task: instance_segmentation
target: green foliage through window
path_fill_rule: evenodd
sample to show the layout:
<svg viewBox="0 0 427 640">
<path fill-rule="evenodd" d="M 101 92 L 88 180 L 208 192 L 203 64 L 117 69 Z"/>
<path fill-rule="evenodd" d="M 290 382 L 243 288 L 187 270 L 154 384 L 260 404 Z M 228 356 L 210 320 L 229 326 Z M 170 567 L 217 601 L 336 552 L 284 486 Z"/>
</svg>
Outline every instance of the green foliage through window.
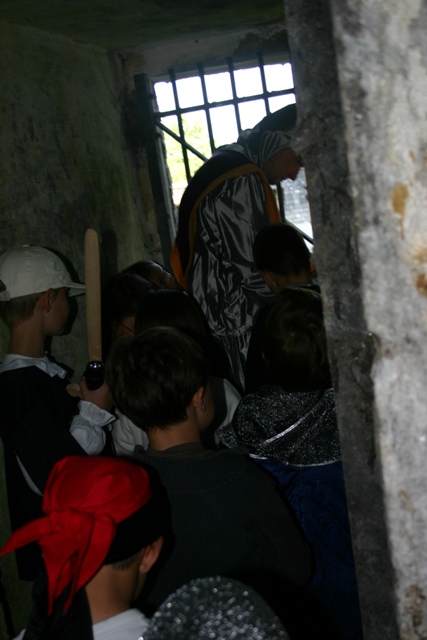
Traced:
<svg viewBox="0 0 427 640">
<path fill-rule="evenodd" d="M 186 141 L 209 159 L 211 152 L 206 122 L 206 117 L 204 111 L 200 111 L 182 115 L 183 123 Z M 167 161 L 173 184 L 187 183 L 185 169 L 181 144 L 170 136 L 165 136 L 165 141 L 167 153 Z M 188 150 L 188 155 L 191 173 L 193 176 L 196 171 L 204 162 Z M 179 129 L 176 117 L 172 116 L 162 120 L 166 126 L 179 136 Z"/>
</svg>

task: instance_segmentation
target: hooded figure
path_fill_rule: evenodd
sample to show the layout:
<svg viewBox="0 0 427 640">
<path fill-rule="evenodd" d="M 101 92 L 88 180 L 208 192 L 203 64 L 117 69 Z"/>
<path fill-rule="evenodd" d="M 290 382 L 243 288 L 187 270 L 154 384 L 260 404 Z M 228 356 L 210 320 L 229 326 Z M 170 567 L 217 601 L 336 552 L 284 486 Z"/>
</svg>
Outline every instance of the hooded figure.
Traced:
<svg viewBox="0 0 427 640">
<path fill-rule="evenodd" d="M 244 387 L 244 367 L 254 314 L 273 297 L 253 263 L 252 245 L 258 230 L 272 222 L 280 222 L 280 216 L 270 184 L 276 184 L 287 178 L 295 179 L 302 163 L 291 147 L 291 135 L 296 123 L 296 106 L 290 105 L 263 119 L 254 129 L 243 131 L 236 143 L 219 148 L 209 160 L 198 170 L 185 191 L 179 210 L 178 233 L 170 260 L 178 282 L 196 298 L 206 316 L 214 337 L 220 341 L 229 357 L 233 381 L 242 391 Z"/>
<path fill-rule="evenodd" d="M 276 384 L 264 385 L 255 393 L 245 396 L 234 413 L 232 423 L 216 431 L 220 441 L 228 447 L 244 447 L 256 461 L 275 477 L 310 545 L 314 556 L 314 572 L 311 582 L 312 589 L 331 616 L 343 640 L 361 640 L 362 632 L 355 571 L 340 448 L 334 396 L 331 383 L 320 294 L 307 289 L 288 287 L 279 293 L 266 321 L 263 339 L 263 352 L 269 373 Z"/>
</svg>

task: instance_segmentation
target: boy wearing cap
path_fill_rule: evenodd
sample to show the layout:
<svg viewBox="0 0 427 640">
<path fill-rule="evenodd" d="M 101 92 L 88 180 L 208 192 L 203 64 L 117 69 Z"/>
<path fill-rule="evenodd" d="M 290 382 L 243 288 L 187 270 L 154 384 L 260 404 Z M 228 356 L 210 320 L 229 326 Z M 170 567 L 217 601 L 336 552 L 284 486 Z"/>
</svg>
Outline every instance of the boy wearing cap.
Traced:
<svg viewBox="0 0 427 640">
<path fill-rule="evenodd" d="M 15 532 L 0 552 L 3 555 L 36 540 L 43 551 L 45 571 L 37 582 L 38 595 L 26 629 L 18 638 L 30 637 L 34 640 L 63 640 L 73 638 L 103 640 L 138 640 L 147 627 L 148 621 L 138 610 L 129 608 L 142 588 L 146 575 L 158 558 L 162 546 L 164 529 L 166 523 L 163 497 L 146 469 L 123 460 L 97 457 L 87 458 L 71 456 L 56 463 L 46 485 L 43 501 L 43 517 L 28 524 Z"/>
<path fill-rule="evenodd" d="M 89 391 L 83 380 L 81 386 L 82 400 L 69 396 L 65 370 L 49 360 L 44 351 L 46 337 L 61 335 L 69 314 L 68 296 L 84 292 L 84 285 L 72 282 L 66 267 L 57 255 L 45 248 L 34 246 L 24 246 L 8 251 L 0 257 L 0 316 L 6 324 L 10 333 L 8 349 L 0 369 L 0 404 L 2 411 L 0 422 L 0 436 L 3 441 L 10 517 L 12 531 L 41 515 L 42 494 L 46 481 L 55 462 L 68 455 L 100 454 L 105 444 L 105 435 L 101 428 L 115 418 L 109 413 L 112 403 L 108 387 L 104 385 L 96 391 Z M 18 573 L 21 579 L 34 581 L 40 566 L 40 554 L 36 544 L 17 554 Z"/>
<path fill-rule="evenodd" d="M 233 577 L 255 586 L 267 599 L 269 586 L 287 580 L 302 584 L 308 581 L 311 567 L 309 551 L 284 503 L 269 478 L 240 452 L 226 450 L 216 451 L 205 449 L 201 442 L 201 432 L 208 427 L 213 418 L 214 410 L 208 379 L 207 361 L 201 346 L 179 330 L 162 327 L 145 331 L 134 340 L 124 339 L 116 345 L 107 362 L 106 375 L 119 409 L 148 434 L 149 444 L 147 454 L 135 448 L 134 459 L 157 470 L 169 497 L 175 542 L 166 559 L 150 575 L 144 594 L 143 610 L 151 614 L 171 592 L 193 578 L 214 575 Z"/>
</svg>

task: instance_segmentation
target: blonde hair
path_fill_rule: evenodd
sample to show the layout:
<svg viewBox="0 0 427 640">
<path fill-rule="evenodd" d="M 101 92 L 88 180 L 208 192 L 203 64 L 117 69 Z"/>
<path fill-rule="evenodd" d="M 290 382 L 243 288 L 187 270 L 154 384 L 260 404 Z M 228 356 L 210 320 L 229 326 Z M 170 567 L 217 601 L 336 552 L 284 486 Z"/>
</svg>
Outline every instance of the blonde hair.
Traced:
<svg viewBox="0 0 427 640">
<path fill-rule="evenodd" d="M 43 292 L 34 294 L 18 297 L 8 301 L 0 301 L 0 316 L 7 326 L 10 329 L 20 324 L 32 316 L 37 302 L 43 294 Z M 6 290 L 5 284 L 0 279 L 0 292 Z"/>
</svg>

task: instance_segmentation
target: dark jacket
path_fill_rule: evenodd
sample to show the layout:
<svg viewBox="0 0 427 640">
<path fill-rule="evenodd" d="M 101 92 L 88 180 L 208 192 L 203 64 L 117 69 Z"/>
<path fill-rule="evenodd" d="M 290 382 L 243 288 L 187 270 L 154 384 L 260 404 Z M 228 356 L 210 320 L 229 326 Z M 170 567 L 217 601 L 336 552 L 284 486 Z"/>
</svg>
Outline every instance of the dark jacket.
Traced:
<svg viewBox="0 0 427 640">
<path fill-rule="evenodd" d="M 135 459 L 156 469 L 168 493 L 172 516 L 172 524 L 175 540 L 169 556 L 160 561 L 149 574 L 141 599 L 142 609 L 148 613 L 159 606 L 170 593 L 193 578 L 220 575 L 234 578 L 253 585 L 282 577 L 300 584 L 308 583 L 311 569 L 311 558 L 308 548 L 271 479 L 245 456 L 234 451 L 208 452 L 198 445 L 191 444 L 173 448 L 159 455 L 134 453 Z"/>
<path fill-rule="evenodd" d="M 73 417 L 77 412 L 77 399 L 70 396 L 66 390 L 67 381 L 48 374 L 32 366 L 0 373 L 0 404 L 2 411 L 0 422 L 0 436 L 3 442 L 9 510 L 12 531 L 35 519 L 42 516 L 42 499 L 41 495 L 50 472 L 57 461 L 69 455 L 87 455 L 68 431 Z M 25 580 L 34 580 L 39 572 L 41 555 L 40 548 L 34 543 L 16 551 L 19 578 Z M 18 458 L 24 468 L 39 491 L 39 495 L 31 489 L 18 462 Z"/>
<path fill-rule="evenodd" d="M 331 614 L 344 640 L 354 640 L 362 637 L 362 633 L 355 572 L 336 417 L 334 397 L 332 389 L 317 392 L 281 393 L 276 385 L 266 385 L 243 399 L 235 412 L 232 423 L 218 430 L 217 435 L 224 444 L 231 447 L 242 445 L 250 451 L 253 458 L 277 479 L 284 497 L 289 503 L 312 548 L 315 564 L 315 571 L 311 584 L 317 596 Z"/>
</svg>

